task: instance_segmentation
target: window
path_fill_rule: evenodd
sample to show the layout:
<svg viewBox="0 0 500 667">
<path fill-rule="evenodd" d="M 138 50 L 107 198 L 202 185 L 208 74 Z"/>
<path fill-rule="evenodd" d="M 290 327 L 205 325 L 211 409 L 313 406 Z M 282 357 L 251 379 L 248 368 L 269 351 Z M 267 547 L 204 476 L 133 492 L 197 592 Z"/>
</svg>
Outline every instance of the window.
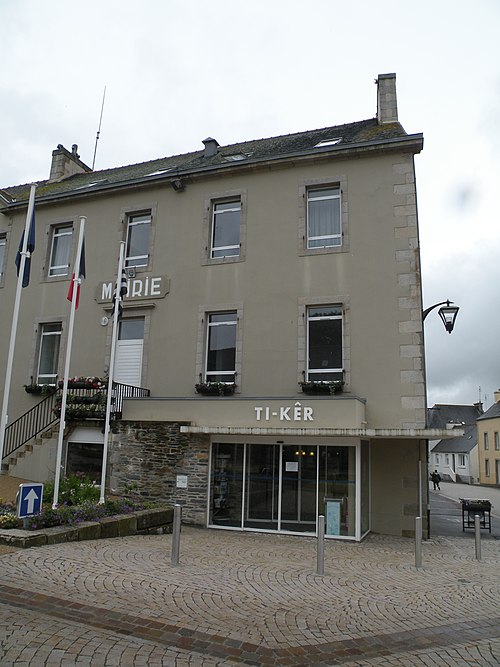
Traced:
<svg viewBox="0 0 500 667">
<path fill-rule="evenodd" d="M 490 463 L 489 459 L 485 459 L 485 476 L 489 477 L 490 475 Z"/>
<path fill-rule="evenodd" d="M 490 433 L 486 432 L 484 434 L 484 448 L 485 450 L 489 450 L 489 434 Z"/>
<path fill-rule="evenodd" d="M 206 369 L 205 375 L 206 382 L 215 382 L 234 383 L 236 378 L 236 338 L 237 318 L 236 311 L 221 313 L 213 313 L 208 315 L 207 332 Z"/>
<path fill-rule="evenodd" d="M 240 233 L 241 211 L 241 202 L 237 199 L 236 201 L 220 202 L 213 203 L 211 243 L 211 258 L 233 257 L 240 255 Z"/>
<path fill-rule="evenodd" d="M 73 224 L 68 224 L 53 227 L 48 276 L 65 276 L 69 274 L 70 254 L 72 245 L 73 233 Z"/>
<path fill-rule="evenodd" d="M 152 216 L 150 212 L 145 213 L 130 215 L 128 219 L 127 228 L 125 259 L 125 267 L 148 267 Z"/>
<path fill-rule="evenodd" d="M 440 461 L 440 456 L 437 452 L 435 455 L 435 461 L 436 465 L 439 465 Z"/>
<path fill-rule="evenodd" d="M 499 434 L 498 432 L 494 432 L 494 446 L 496 451 L 499 451 L 500 449 L 500 445 Z"/>
<path fill-rule="evenodd" d="M 6 250 L 6 235 L 0 235 L 0 281 L 1 281 L 4 271 L 5 252 Z"/>
<path fill-rule="evenodd" d="M 307 308 L 307 381 L 334 381 L 343 379 L 342 328 L 342 307 L 338 305 L 331 305 L 327 306 L 316 306 Z"/>
<path fill-rule="evenodd" d="M 459 454 L 458 457 L 459 461 L 458 462 L 459 467 L 465 467 L 466 465 L 466 456 L 461 454 Z"/>
<path fill-rule="evenodd" d="M 449 465 L 449 455 L 447 454 L 446 453 L 445 458 L 446 465 Z"/>
<path fill-rule="evenodd" d="M 60 344 L 62 329 L 62 324 L 58 322 L 56 323 L 49 323 L 41 325 L 39 341 L 39 354 L 37 374 L 37 384 L 44 384 L 55 385 L 57 379 Z"/>
<path fill-rule="evenodd" d="M 341 246 L 342 242 L 341 217 L 341 200 L 339 187 L 332 187 L 328 188 L 307 190 L 307 248 L 309 249 Z"/>
</svg>

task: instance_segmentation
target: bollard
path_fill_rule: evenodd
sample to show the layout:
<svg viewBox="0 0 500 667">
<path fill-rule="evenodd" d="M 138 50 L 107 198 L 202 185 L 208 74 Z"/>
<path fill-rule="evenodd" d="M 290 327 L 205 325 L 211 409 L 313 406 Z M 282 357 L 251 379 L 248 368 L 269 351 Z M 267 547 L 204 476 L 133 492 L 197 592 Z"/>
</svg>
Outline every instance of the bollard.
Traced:
<svg viewBox="0 0 500 667">
<path fill-rule="evenodd" d="M 318 515 L 318 525 L 317 548 L 317 575 L 324 575 L 324 546 L 325 524 L 325 519 L 324 515 Z"/>
<path fill-rule="evenodd" d="M 180 547 L 180 532 L 181 526 L 182 506 L 178 504 L 174 504 L 174 511 L 173 523 L 172 540 L 171 563 L 173 565 L 178 565 L 179 561 Z"/>
<path fill-rule="evenodd" d="M 475 548 L 476 558 L 479 562 L 481 559 L 481 546 L 480 523 L 480 517 L 477 513 L 474 517 L 475 537 Z"/>
<path fill-rule="evenodd" d="M 417 569 L 422 567 L 422 517 L 419 516 L 415 518 L 415 566 Z"/>
</svg>

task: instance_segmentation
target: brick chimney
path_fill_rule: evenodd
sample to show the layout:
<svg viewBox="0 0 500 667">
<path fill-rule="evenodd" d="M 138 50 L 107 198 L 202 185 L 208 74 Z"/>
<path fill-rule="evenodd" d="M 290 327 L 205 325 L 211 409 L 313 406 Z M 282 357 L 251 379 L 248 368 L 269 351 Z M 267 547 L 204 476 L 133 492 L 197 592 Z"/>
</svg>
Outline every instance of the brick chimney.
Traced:
<svg viewBox="0 0 500 667">
<path fill-rule="evenodd" d="M 52 158 L 49 182 L 55 182 L 63 180 L 77 173 L 88 173 L 93 170 L 81 161 L 77 152 L 78 147 L 75 143 L 72 147 L 72 152 L 69 152 L 63 145 L 59 144 L 56 149 L 52 153 Z"/>
<path fill-rule="evenodd" d="M 377 119 L 379 125 L 390 123 L 398 122 L 397 100 L 396 91 L 396 73 L 378 74 L 377 85 Z"/>
</svg>

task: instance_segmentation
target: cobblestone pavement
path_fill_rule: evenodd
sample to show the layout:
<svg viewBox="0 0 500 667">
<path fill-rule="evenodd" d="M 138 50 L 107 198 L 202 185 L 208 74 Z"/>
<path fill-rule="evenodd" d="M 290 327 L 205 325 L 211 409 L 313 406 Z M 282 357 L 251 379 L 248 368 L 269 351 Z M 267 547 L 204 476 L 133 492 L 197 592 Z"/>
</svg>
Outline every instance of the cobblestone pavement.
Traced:
<svg viewBox="0 0 500 667">
<path fill-rule="evenodd" d="M 415 569 L 414 542 L 410 539 L 372 536 L 360 544 L 327 541 L 325 548 L 325 576 L 316 576 L 316 542 L 313 538 L 182 528 L 180 565 L 170 565 L 171 535 L 120 538 L 19 550 L 0 555 L 0 666 L 7 667 L 69 666 L 73 665 L 150 667 L 163 666 L 267 665 L 419 666 L 483 667 L 500 665 L 500 541 L 483 541 L 481 562 L 475 559 L 474 542 L 454 537 L 433 538 L 423 543 L 422 569 Z"/>
</svg>

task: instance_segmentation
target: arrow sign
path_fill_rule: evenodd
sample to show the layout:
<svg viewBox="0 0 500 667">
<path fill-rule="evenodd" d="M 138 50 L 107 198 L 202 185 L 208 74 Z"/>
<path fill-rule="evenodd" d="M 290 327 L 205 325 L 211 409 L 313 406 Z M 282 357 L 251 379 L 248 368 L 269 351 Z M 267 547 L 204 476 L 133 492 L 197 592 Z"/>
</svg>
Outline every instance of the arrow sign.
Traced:
<svg viewBox="0 0 500 667">
<path fill-rule="evenodd" d="M 43 484 L 34 483 L 32 484 L 23 484 L 19 485 L 19 490 L 17 496 L 17 514 L 18 518 L 24 518 L 39 513 L 41 509 L 43 496 Z"/>
</svg>

